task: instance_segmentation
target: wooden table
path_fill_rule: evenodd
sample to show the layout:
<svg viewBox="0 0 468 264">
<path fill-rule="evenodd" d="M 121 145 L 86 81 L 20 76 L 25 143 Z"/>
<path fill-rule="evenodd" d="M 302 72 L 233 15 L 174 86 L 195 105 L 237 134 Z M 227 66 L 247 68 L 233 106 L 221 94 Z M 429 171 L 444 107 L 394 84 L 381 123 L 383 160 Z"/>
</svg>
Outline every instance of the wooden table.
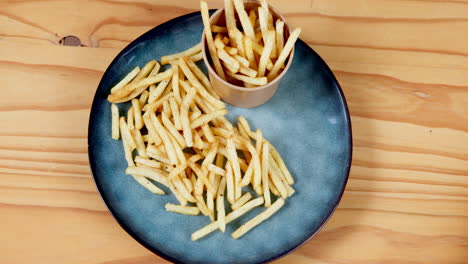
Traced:
<svg viewBox="0 0 468 264">
<path fill-rule="evenodd" d="M 302 37 L 327 61 L 344 89 L 352 116 L 354 143 L 353 167 L 344 197 L 331 220 L 317 236 L 300 249 L 276 263 L 412 263 L 468 263 L 468 1 L 416 0 L 405 1 L 397 0 L 269 0 L 272 4 L 284 12 L 291 25 L 303 27 Z M 64 1 L 2 0 L 0 7 L 0 263 L 135 263 L 167 263 L 141 246 L 122 230 L 106 209 L 96 190 L 88 165 L 87 148 L 87 128 L 90 106 L 96 88 L 105 69 L 121 49 L 138 36 L 157 25 L 175 17 L 198 10 L 198 1 L 182 1 L 140 0 L 135 2 L 116 0 Z M 60 40 L 67 35 L 77 36 L 83 44 L 82 48 L 59 45 Z M 212 0 L 209 7 L 219 7 L 222 2 Z"/>
</svg>

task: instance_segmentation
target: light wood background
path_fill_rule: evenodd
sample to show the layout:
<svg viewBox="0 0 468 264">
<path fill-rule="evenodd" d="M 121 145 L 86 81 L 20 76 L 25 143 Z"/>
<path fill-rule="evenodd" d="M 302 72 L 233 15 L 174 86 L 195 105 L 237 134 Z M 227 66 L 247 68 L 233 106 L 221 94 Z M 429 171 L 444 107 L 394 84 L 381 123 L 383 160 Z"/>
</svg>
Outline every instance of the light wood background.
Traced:
<svg viewBox="0 0 468 264">
<path fill-rule="evenodd" d="M 417 0 L 270 0 L 271 4 L 283 11 L 291 25 L 303 27 L 303 37 L 329 64 L 344 89 L 352 116 L 354 143 L 353 167 L 343 200 L 331 220 L 315 238 L 295 252 L 276 263 L 328 263 L 385 264 L 468 263 L 468 0 Z M 167 263 L 141 246 L 122 230 L 107 211 L 97 192 L 88 167 L 87 148 L 87 128 L 89 112 L 94 92 L 105 69 L 121 49 L 138 36 L 155 26 L 175 17 L 198 10 L 198 0 L 184 1 L 141 0 L 135 1 L 103 0 L 0 0 L 0 263 L 83 263 L 118 264 Z M 60 38 L 72 34 L 81 39 L 85 47 L 67 47 L 58 45 Z M 219 7 L 222 1 L 209 1 L 210 7 Z"/>
</svg>

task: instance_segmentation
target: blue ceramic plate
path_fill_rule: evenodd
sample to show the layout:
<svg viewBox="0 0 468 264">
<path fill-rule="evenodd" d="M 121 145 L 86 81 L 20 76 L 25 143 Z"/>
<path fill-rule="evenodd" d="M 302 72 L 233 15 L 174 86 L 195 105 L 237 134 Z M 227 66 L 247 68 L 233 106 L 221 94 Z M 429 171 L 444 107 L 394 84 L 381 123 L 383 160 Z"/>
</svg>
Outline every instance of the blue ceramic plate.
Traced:
<svg viewBox="0 0 468 264">
<path fill-rule="evenodd" d="M 272 261 L 292 251 L 310 239 L 324 225 L 335 209 L 341 197 L 347 181 L 351 161 L 352 143 L 350 120 L 344 96 L 333 74 L 323 60 L 303 41 L 296 42 L 294 60 L 273 98 L 262 106 L 252 109 L 244 109 L 228 106 L 228 117 L 232 122 L 241 114 L 248 119 L 253 129 L 261 128 L 265 136 L 280 152 L 296 181 L 294 186 L 296 193 L 286 201 L 285 206 L 274 216 L 239 239 L 234 241 L 229 235 L 243 223 L 264 209 L 257 208 L 229 225 L 225 233 L 215 232 L 193 243 L 190 238 L 191 233 L 208 224 L 210 220 L 204 216 L 186 216 L 164 211 L 164 205 L 169 202 L 178 203 L 172 195 L 161 196 L 152 194 L 141 186 L 125 173 L 126 163 L 123 152 L 122 142 L 111 140 L 111 120 L 110 105 L 106 100 L 111 87 L 136 66 L 142 67 L 147 61 L 187 49 L 200 41 L 203 28 L 201 18 L 198 12 L 179 17 L 156 27 L 135 40 L 118 55 L 107 69 L 96 92 L 91 111 L 88 140 L 91 169 L 98 189 L 104 201 L 115 218 L 128 233 L 147 248 L 166 259 L 174 262 L 193 263 L 258 263 Z M 120 105 L 122 115 L 129 105 Z"/>
</svg>

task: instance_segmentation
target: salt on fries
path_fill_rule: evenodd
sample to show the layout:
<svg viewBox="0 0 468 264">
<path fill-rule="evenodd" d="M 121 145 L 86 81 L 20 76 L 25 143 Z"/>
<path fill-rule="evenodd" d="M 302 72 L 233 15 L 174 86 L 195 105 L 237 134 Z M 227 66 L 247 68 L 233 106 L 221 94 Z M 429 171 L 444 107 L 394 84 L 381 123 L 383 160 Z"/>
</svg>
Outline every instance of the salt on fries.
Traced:
<svg viewBox="0 0 468 264">
<path fill-rule="evenodd" d="M 218 229 L 225 233 L 227 225 L 258 206 L 264 205 L 267 209 L 247 222 L 231 234 L 237 239 L 271 216 L 284 205 L 284 201 L 294 193 L 294 180 L 277 150 L 264 138 L 260 128 L 253 132 L 245 117 L 239 117 L 236 128 L 226 119 L 227 109 L 212 88 L 208 78 L 195 63 L 200 56 L 201 46 L 198 44 L 182 52 L 161 57 L 161 64 L 153 59 L 142 68 L 136 67 L 111 89 L 108 100 L 111 104 L 112 139 L 122 139 L 124 155 L 128 165 L 125 173 L 130 175 L 142 186 L 154 194 L 163 195 L 170 191 L 175 197 L 179 204 L 166 204 L 165 209 L 170 212 L 188 215 L 205 215 L 211 219 L 211 223 L 192 234 L 192 240 L 197 240 Z M 285 23 L 277 20 L 275 29 L 267 10 L 263 9 L 259 16 L 254 9 L 247 12 L 241 0 L 225 0 L 229 17 L 227 26 L 213 25 L 206 32 L 211 57 L 218 61 L 220 67 L 214 67 L 227 76 L 253 86 L 262 85 L 279 73 L 301 30 L 294 30 L 284 45 L 281 41 Z M 262 36 L 256 37 L 255 27 L 265 25 L 259 18 L 266 20 L 266 44 Z M 201 1 L 201 8 L 205 26 L 209 26 L 207 3 Z M 236 28 L 235 11 L 238 15 L 245 35 Z M 126 103 L 130 111 L 119 110 L 117 103 Z M 276 52 L 276 59 L 271 55 L 274 48 Z M 211 32 L 219 34 L 213 39 Z M 246 190 L 249 185 L 254 192 Z"/>
<path fill-rule="evenodd" d="M 285 38 L 285 23 L 280 18 L 273 22 L 273 16 L 266 1 L 262 0 L 260 6 L 256 9 L 246 10 L 244 4 L 243 0 L 224 0 L 225 9 L 224 12 L 225 19 L 219 21 L 225 21 L 225 24 L 211 25 L 208 10 L 208 4 L 203 0 L 200 3 L 202 18 L 204 23 L 206 43 L 216 72 L 221 78 L 233 84 L 245 87 L 256 87 L 265 85 L 277 77 L 285 66 L 285 62 L 289 56 L 302 29 L 297 28 L 292 31 L 286 41 Z M 239 19 L 240 25 L 240 29 L 238 28 L 236 19 Z"/>
</svg>

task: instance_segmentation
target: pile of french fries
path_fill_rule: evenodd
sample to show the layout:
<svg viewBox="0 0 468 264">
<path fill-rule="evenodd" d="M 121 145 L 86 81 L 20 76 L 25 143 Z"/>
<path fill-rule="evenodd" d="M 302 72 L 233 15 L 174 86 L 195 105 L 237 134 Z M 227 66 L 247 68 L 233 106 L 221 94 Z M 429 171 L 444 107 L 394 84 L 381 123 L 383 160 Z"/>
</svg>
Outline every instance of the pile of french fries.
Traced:
<svg viewBox="0 0 468 264">
<path fill-rule="evenodd" d="M 235 240 L 272 215 L 284 205 L 284 201 L 294 193 L 294 180 L 277 150 L 264 138 L 261 130 L 252 131 L 246 119 L 240 115 L 236 128 L 226 118 L 227 111 L 224 104 L 215 93 L 207 77 L 195 63 L 200 57 L 200 44 L 180 53 L 161 57 L 161 65 L 155 60 L 150 61 L 142 68 L 136 67 L 112 88 L 107 100 L 111 103 L 112 123 L 112 139 L 122 139 L 125 158 L 128 164 L 126 174 L 130 175 L 140 184 L 154 194 L 162 195 L 166 193 L 159 185 L 166 186 L 177 199 L 178 204 L 165 204 L 166 211 L 197 216 L 200 212 L 211 219 L 212 223 L 193 233 L 192 240 L 196 240 L 218 229 L 224 232 L 226 225 L 258 206 L 265 205 L 266 209 L 231 234 Z M 117 103 L 131 102 L 131 106 L 125 116 L 120 116 Z M 171 65 L 167 69 L 161 72 L 162 64 Z"/>
<path fill-rule="evenodd" d="M 204 0 L 200 2 L 202 17 L 204 25 L 206 41 L 213 65 L 216 72 L 221 78 L 236 85 L 240 85 L 246 87 L 252 87 L 263 86 L 277 77 L 285 66 L 286 61 L 293 48 L 296 41 L 300 35 L 301 29 L 297 28 L 292 31 L 285 44 L 285 23 L 280 18 L 273 22 L 273 18 L 266 0 L 260 0 L 261 5 L 256 9 L 246 10 L 244 6 L 243 0 L 224 0 L 224 4 L 225 8 L 224 12 L 226 25 L 211 25 L 207 4 Z M 237 27 L 236 15 L 240 22 L 241 30 Z"/>
</svg>

